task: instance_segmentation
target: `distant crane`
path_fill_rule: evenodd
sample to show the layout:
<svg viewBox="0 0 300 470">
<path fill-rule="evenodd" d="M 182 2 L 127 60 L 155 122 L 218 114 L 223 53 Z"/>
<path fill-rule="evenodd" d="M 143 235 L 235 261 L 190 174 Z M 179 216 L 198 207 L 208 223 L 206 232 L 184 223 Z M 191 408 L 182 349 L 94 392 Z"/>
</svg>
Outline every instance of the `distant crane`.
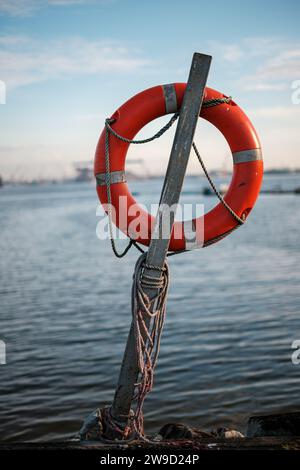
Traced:
<svg viewBox="0 0 300 470">
<path fill-rule="evenodd" d="M 150 176 L 144 161 L 142 158 L 132 158 L 127 161 L 126 164 L 127 169 L 126 173 L 127 177 L 131 178 L 142 177 L 146 177 Z M 74 162 L 74 167 L 76 172 L 75 181 L 78 182 L 82 182 L 89 181 L 93 180 L 94 176 L 93 167 L 93 161 L 91 160 L 89 161 L 82 161 Z M 132 171 L 132 166 L 139 166 L 142 171 L 138 171 L 138 167 L 135 171 Z"/>
</svg>

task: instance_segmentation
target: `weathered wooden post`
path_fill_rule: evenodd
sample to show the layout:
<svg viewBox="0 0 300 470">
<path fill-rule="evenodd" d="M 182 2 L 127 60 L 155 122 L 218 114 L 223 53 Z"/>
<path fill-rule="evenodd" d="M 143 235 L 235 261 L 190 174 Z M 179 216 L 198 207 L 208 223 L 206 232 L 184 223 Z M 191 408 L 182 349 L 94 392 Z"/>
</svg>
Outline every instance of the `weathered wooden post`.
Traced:
<svg viewBox="0 0 300 470">
<path fill-rule="evenodd" d="M 195 130 L 203 99 L 204 92 L 212 58 L 208 55 L 195 53 L 192 62 L 188 81 L 181 108 L 178 122 L 163 187 L 153 233 L 146 259 L 146 265 L 163 268 L 168 250 L 175 214 L 169 209 L 178 203 L 187 166 Z M 122 364 L 117 387 L 111 409 L 111 414 L 117 421 L 126 425 L 130 411 L 136 383 L 138 379 L 139 371 L 137 362 L 134 333 L 132 324 L 129 334 Z M 160 271 L 146 268 L 144 274 L 159 278 Z M 153 288 L 147 288 L 146 293 L 150 299 L 155 298 L 158 289 Z M 162 229 L 165 216 L 170 217 L 171 213 L 171 219 L 167 228 Z"/>
</svg>

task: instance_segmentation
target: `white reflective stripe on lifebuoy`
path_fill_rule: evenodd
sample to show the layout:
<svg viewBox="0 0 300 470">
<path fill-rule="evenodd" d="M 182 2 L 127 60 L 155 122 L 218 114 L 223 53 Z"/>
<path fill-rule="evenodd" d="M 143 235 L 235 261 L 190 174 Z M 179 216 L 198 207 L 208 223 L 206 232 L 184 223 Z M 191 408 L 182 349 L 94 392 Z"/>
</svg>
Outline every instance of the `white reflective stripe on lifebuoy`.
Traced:
<svg viewBox="0 0 300 470">
<path fill-rule="evenodd" d="M 183 221 L 183 225 L 185 242 L 185 249 L 188 250 L 192 250 L 198 248 L 199 248 L 199 244 L 197 242 L 197 236 L 195 228 L 194 221 L 193 220 L 189 220 L 187 221 Z"/>
<path fill-rule="evenodd" d="M 233 159 L 234 164 L 243 163 L 259 160 L 262 160 L 262 153 L 260 148 L 255 149 L 247 150 L 232 153 Z"/>
<path fill-rule="evenodd" d="M 120 171 L 116 171 L 110 172 L 110 184 L 121 183 L 122 183 L 126 182 L 126 178 L 125 171 L 121 170 Z M 105 186 L 106 184 L 106 173 L 99 173 L 95 175 L 97 183 L 97 186 Z"/>
<path fill-rule="evenodd" d="M 161 86 L 163 87 L 164 97 L 165 99 L 166 113 L 173 113 L 177 111 L 177 99 L 176 92 L 174 84 L 168 84 Z"/>
</svg>

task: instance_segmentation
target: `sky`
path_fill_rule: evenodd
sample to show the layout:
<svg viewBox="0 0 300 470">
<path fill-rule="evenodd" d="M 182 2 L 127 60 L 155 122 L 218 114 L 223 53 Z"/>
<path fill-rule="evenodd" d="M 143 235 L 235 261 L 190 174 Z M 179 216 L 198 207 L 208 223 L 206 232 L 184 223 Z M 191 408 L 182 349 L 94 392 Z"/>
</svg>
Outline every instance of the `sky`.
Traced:
<svg viewBox="0 0 300 470">
<path fill-rule="evenodd" d="M 247 2 L 232 0 L 222 1 L 180 0 L 0 0 L 0 130 L 0 174 L 6 179 L 62 178 L 72 175 L 74 162 L 93 160 L 96 145 L 106 117 L 133 95 L 149 87 L 160 84 L 186 81 L 193 52 L 202 52 L 213 56 L 208 82 L 209 86 L 233 97 L 251 119 L 260 137 L 266 168 L 300 167 L 299 157 L 300 139 L 299 125 L 300 119 L 300 1 L 254 0 Z M 203 120 L 199 120 L 195 138 L 208 168 L 231 168 L 232 162 L 227 143 L 217 130 Z M 141 158 L 144 164 L 132 170 L 154 174 L 165 172 L 174 130 L 155 142 L 129 149 L 129 158 Z M 150 136 L 166 121 L 162 118 L 146 126 L 139 136 Z M 189 173 L 201 173 L 195 157 L 190 156 Z M 4 104 L 4 86 L 7 94 Z"/>
</svg>

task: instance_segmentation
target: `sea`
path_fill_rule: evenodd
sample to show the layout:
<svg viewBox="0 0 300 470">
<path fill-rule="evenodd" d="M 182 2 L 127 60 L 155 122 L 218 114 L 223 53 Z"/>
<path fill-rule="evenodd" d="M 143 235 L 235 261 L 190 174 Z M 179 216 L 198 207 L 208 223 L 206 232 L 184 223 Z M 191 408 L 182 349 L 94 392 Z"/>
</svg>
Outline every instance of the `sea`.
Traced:
<svg viewBox="0 0 300 470">
<path fill-rule="evenodd" d="M 44 441 L 69 439 L 77 432 L 86 416 L 94 410 L 112 402 L 131 320 L 130 297 L 133 269 L 139 253 L 134 246 L 124 259 L 115 259 L 108 239 L 100 240 L 96 235 L 100 211 L 94 182 L 27 185 L 7 185 L 0 189 L 1 234 L 0 239 L 0 340 L 5 347 L 5 364 L 0 364 L 0 441 Z M 162 425 L 171 422 L 182 422 L 208 431 L 217 427 L 230 427 L 244 432 L 249 416 L 300 410 L 300 364 L 292 360 L 300 341 L 300 194 L 261 194 L 246 224 L 215 245 L 169 258 L 171 280 L 166 317 L 153 389 L 145 401 L 145 431 L 156 434 Z M 214 196 L 203 196 L 201 192 L 208 182 L 202 177 L 187 177 L 181 202 L 204 204 L 205 212 L 218 202 Z M 145 204 L 158 203 L 163 181 L 161 177 L 129 182 L 137 199 Z M 300 174 L 265 175 L 263 189 L 292 189 L 300 186 Z M 116 240 L 120 249 L 126 245 L 126 240 Z M 227 180 L 221 177 L 218 184 Z"/>
</svg>

